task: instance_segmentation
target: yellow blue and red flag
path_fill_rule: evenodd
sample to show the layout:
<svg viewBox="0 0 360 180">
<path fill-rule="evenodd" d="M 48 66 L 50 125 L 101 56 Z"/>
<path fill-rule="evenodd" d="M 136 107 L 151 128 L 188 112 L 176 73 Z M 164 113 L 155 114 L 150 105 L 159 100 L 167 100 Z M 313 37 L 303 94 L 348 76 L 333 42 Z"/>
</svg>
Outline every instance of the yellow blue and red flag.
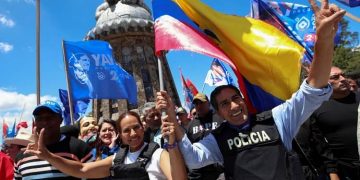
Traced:
<svg viewBox="0 0 360 180">
<path fill-rule="evenodd" d="M 211 56 L 222 60 L 230 65 L 234 70 L 237 76 L 240 88 L 244 95 L 247 104 L 251 113 L 259 112 L 268 110 L 279 104 L 289 98 L 298 89 L 299 85 L 301 62 L 304 53 L 304 49 L 282 32 L 274 27 L 262 21 L 251 18 L 223 14 L 216 11 L 198 0 L 153 0 L 153 7 L 155 23 L 155 42 L 156 54 L 164 50 L 176 49 L 193 51 Z"/>
</svg>

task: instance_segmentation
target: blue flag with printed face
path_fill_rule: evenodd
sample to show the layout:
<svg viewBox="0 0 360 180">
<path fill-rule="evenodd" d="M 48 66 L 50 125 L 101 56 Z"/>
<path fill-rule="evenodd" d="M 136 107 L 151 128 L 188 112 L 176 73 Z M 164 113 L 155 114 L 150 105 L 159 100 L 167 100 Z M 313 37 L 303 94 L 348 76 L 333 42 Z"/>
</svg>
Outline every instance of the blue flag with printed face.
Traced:
<svg viewBox="0 0 360 180">
<path fill-rule="evenodd" d="M 82 41 L 76 42 L 64 41 L 64 45 L 66 65 L 68 68 L 68 76 L 70 83 L 72 92 L 73 100 L 92 99 L 127 99 L 130 104 L 137 105 L 137 90 L 136 83 L 133 77 L 117 64 L 113 56 L 111 45 L 107 42 L 98 40 L 92 40 L 90 41 Z"/>
<path fill-rule="evenodd" d="M 66 125 L 71 125 L 70 108 L 68 100 L 68 94 L 67 90 L 59 89 L 59 97 L 62 103 L 64 108 L 63 114 L 64 124 Z M 81 117 L 85 115 L 88 105 L 90 101 L 91 100 L 87 99 L 85 100 L 78 100 L 73 102 L 74 116 L 73 114 L 74 118 L 75 121 L 79 119 L 79 117 Z"/>
</svg>

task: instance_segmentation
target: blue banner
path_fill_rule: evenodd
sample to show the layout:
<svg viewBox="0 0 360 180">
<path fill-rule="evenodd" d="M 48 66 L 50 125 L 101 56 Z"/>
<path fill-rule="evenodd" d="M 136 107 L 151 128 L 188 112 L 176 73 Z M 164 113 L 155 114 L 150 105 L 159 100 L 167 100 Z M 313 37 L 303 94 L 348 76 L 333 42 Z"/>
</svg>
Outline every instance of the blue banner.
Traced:
<svg viewBox="0 0 360 180">
<path fill-rule="evenodd" d="M 64 109 L 63 113 L 64 125 L 71 125 L 70 108 L 68 100 L 68 94 L 67 90 L 59 89 L 59 97 L 63 105 Z M 74 112 L 73 117 L 74 115 L 74 121 L 78 120 L 79 118 L 85 115 L 88 105 L 90 101 L 89 99 L 85 100 L 78 100 L 73 102 L 73 108 Z"/>
<path fill-rule="evenodd" d="M 360 6 L 360 0 L 336 0 L 347 5 L 351 7 L 353 7 Z"/>
<path fill-rule="evenodd" d="M 13 123 L 13 124 L 12 128 L 8 127 L 7 132 L 7 133 L 6 137 L 9 138 L 14 138 L 16 135 L 16 127 L 15 129 L 16 125 L 16 119 Z"/>
<path fill-rule="evenodd" d="M 113 56 L 111 45 L 107 42 L 98 40 L 91 40 L 89 41 L 82 41 L 76 42 L 64 41 L 65 57 L 68 70 L 68 77 L 71 85 L 72 95 L 74 100 L 91 99 L 127 99 L 130 104 L 137 105 L 137 90 L 136 83 L 133 77 L 117 64 Z"/>
</svg>

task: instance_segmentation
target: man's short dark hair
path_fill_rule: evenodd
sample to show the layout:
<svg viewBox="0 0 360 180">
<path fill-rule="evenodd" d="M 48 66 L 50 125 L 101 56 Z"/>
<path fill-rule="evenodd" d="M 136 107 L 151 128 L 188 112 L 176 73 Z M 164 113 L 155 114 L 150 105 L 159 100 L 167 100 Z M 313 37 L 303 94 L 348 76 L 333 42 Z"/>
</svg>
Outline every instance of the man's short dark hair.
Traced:
<svg viewBox="0 0 360 180">
<path fill-rule="evenodd" d="M 216 101 L 216 97 L 219 95 L 222 90 L 229 88 L 229 89 L 233 89 L 238 95 L 242 96 L 242 95 L 239 89 L 236 87 L 230 84 L 228 85 L 224 85 L 216 87 L 212 92 L 210 98 L 210 102 L 213 107 L 217 112 L 218 110 L 218 105 Z"/>
</svg>

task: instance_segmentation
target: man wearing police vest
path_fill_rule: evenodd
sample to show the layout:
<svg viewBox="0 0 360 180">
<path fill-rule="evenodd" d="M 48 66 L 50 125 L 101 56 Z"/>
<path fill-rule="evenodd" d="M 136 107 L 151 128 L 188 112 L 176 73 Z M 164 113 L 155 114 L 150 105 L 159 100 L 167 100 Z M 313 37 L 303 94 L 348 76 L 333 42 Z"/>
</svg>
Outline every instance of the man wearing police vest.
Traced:
<svg viewBox="0 0 360 180">
<path fill-rule="evenodd" d="M 328 4 L 328 0 L 322 0 L 321 8 L 316 5 L 315 0 L 309 0 L 316 16 L 316 28 L 317 40 L 315 44 L 315 51 L 308 78 L 302 84 L 299 90 L 288 100 L 284 103 L 274 108 L 269 112 L 263 112 L 253 117 L 248 115 L 247 108 L 241 96 L 240 92 L 236 87 L 229 85 L 217 87 L 211 94 L 211 103 L 220 116 L 227 121 L 218 128 L 198 142 L 191 144 L 179 125 L 176 120 L 173 104 L 165 91 L 157 93 L 157 107 L 161 109 L 166 109 L 169 117 L 169 122 L 164 122 L 162 126 L 162 132 L 172 132 L 176 133 L 177 141 L 186 163 L 189 169 L 199 168 L 214 163 L 220 163 L 224 165 L 226 179 L 249 180 L 268 180 L 272 179 L 277 180 L 300 179 L 304 176 L 300 174 L 296 174 L 300 168 L 299 164 L 294 164 L 291 157 L 292 141 L 302 123 L 326 100 L 328 100 L 332 92 L 332 88 L 328 83 L 328 79 L 332 63 L 335 33 L 339 22 L 345 14 L 345 10 L 340 10 L 337 6 Z"/>
</svg>

